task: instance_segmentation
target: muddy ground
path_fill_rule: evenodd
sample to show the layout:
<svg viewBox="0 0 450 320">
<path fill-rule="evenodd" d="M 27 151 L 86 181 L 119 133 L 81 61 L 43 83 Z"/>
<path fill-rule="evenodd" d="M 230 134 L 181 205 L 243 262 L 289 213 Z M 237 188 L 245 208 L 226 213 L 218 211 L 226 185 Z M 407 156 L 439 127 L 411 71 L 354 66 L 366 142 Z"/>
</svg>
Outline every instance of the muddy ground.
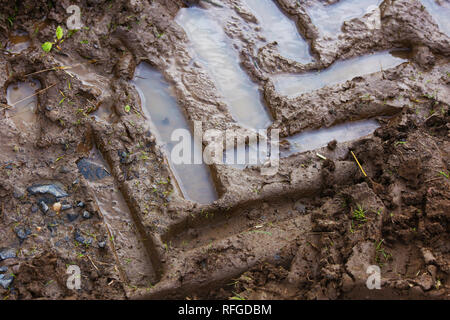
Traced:
<svg viewBox="0 0 450 320">
<path fill-rule="evenodd" d="M 295 21 L 310 46 L 314 61 L 304 65 L 278 55 L 275 42 L 259 46 L 257 21 L 239 0 L 217 1 L 233 13 L 220 21 L 240 55 L 243 68 L 258 85 L 273 120 L 272 128 L 280 128 L 283 138 L 307 129 L 316 129 L 354 120 L 378 118 L 383 125 L 372 134 L 356 141 L 334 145 L 281 159 L 279 172 L 273 176 L 261 176 L 258 166 L 241 170 L 221 165 L 210 166 L 219 199 L 207 206 L 182 198 L 165 155 L 148 126 L 136 88 L 130 83 L 137 63 L 145 61 L 161 72 L 174 87 L 178 103 L 189 120 L 202 120 L 204 128 L 242 128 L 234 121 L 206 72 L 193 62 L 186 33 L 173 21 L 180 8 L 196 4 L 211 11 L 215 6 L 205 1 L 160 0 L 15 1 L 1 1 L 0 20 L 0 123 L 0 285 L 0 299 L 313 299 L 353 299 L 364 298 L 413 299 L 417 298 L 448 299 L 450 295 L 450 194 L 449 182 L 450 159 L 449 125 L 450 113 L 450 38 L 441 31 L 418 0 L 385 0 L 380 6 L 381 28 L 368 28 L 365 16 L 346 22 L 339 36 L 322 38 L 306 13 L 305 4 L 287 0 L 276 0 L 280 8 Z M 395 48 L 407 49 L 408 63 L 289 99 L 276 93 L 271 76 L 285 72 L 302 72 L 324 68 L 337 60 Z M 36 95 L 36 112 L 25 128 L 16 122 L 7 100 L 7 87 L 31 79 L 38 80 L 43 91 Z M 66 8 L 72 4 L 80 5 L 84 27 L 69 34 L 66 27 Z M 382 290 L 367 290 L 367 266 L 380 266 Z M 81 270 L 81 288 L 73 291 L 66 286 L 68 265 L 78 265 Z M 28 33 L 30 46 L 16 54 L 6 49 L 14 40 L 14 32 Z M 40 44 L 54 40 L 57 26 L 64 26 L 64 41 L 45 54 Z M 34 191 L 44 184 L 62 192 L 64 196 Z M 353 151 L 367 175 L 363 175 L 349 151 Z M 316 151 L 328 159 L 317 158 Z"/>
</svg>

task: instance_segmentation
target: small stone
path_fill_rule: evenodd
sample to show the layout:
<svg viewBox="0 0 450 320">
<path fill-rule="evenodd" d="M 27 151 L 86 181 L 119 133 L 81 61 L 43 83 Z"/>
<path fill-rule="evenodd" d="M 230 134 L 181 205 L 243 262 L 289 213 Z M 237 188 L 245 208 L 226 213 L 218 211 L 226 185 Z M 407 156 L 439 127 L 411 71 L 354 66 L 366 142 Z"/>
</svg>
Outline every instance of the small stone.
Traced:
<svg viewBox="0 0 450 320">
<path fill-rule="evenodd" d="M 84 237 L 82 236 L 81 235 L 78 230 L 75 230 L 74 237 L 75 241 L 79 242 L 79 243 L 83 244 L 85 241 Z"/>
<path fill-rule="evenodd" d="M 16 235 L 19 239 L 22 242 L 27 239 L 27 237 L 31 234 L 31 230 L 30 230 L 26 228 L 20 227 L 16 227 L 14 231 L 15 231 Z"/>
<path fill-rule="evenodd" d="M 85 203 L 81 201 L 77 203 L 77 207 L 84 208 L 85 207 Z"/>
<path fill-rule="evenodd" d="M 14 279 L 14 277 L 10 275 L 7 276 L 3 274 L 0 274 L 0 284 L 4 289 L 8 289 L 11 285 Z"/>
<path fill-rule="evenodd" d="M 124 164 L 128 164 L 132 162 L 133 160 L 131 156 L 125 151 L 120 151 L 120 150 L 116 152 L 118 154 L 120 159 L 120 163 Z"/>
<path fill-rule="evenodd" d="M 0 248 L 0 261 L 1 261 L 12 258 L 16 258 L 16 253 L 14 249 L 10 248 Z"/>
<path fill-rule="evenodd" d="M 68 221 L 71 222 L 75 221 L 78 217 L 79 216 L 78 213 L 68 213 L 67 216 Z"/>
<path fill-rule="evenodd" d="M 55 202 L 52 207 L 52 208 L 55 212 L 59 212 L 60 211 L 62 206 L 60 202 Z"/>
<path fill-rule="evenodd" d="M 72 208 L 72 205 L 68 204 L 63 204 L 61 207 L 61 211 L 63 211 L 68 210 Z"/>
<path fill-rule="evenodd" d="M 92 244 L 92 239 L 90 239 L 86 240 L 79 232 L 79 230 L 75 230 L 74 237 L 75 241 L 78 241 L 76 242 L 86 245 L 88 245 Z"/>
<path fill-rule="evenodd" d="M 104 249 L 106 246 L 106 241 L 101 241 L 99 242 L 98 243 L 98 247 L 102 249 Z"/>
<path fill-rule="evenodd" d="M 101 165 L 90 160 L 85 158 L 83 158 L 77 162 L 77 166 L 79 170 L 79 171 L 86 179 L 91 181 L 95 181 L 103 179 L 108 176 L 110 176 L 109 172 Z"/>
<path fill-rule="evenodd" d="M 7 272 L 8 268 L 7 266 L 3 266 L 1 267 L 0 268 L 0 273 L 4 273 Z"/>
<path fill-rule="evenodd" d="M 91 217 L 91 216 L 90 212 L 89 212 L 85 210 L 84 212 L 83 210 L 82 217 L 85 219 L 90 219 Z"/>
<path fill-rule="evenodd" d="M 69 196 L 68 195 L 62 188 L 55 184 L 48 184 L 44 185 L 34 185 L 28 188 L 27 191 L 33 195 L 40 194 L 48 194 L 52 195 L 57 198 L 61 198 Z"/>
<path fill-rule="evenodd" d="M 45 214 L 49 211 L 49 207 L 48 206 L 44 201 L 40 201 L 39 204 L 41 211 Z"/>
</svg>

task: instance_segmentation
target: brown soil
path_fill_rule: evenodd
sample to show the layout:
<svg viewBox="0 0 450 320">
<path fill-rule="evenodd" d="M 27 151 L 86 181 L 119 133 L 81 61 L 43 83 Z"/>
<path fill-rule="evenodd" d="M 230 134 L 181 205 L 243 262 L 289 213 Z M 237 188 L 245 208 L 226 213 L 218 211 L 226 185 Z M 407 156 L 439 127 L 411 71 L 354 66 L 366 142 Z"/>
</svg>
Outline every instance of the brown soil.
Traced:
<svg viewBox="0 0 450 320">
<path fill-rule="evenodd" d="M 273 43 L 256 50 L 257 28 L 250 13 L 242 13 L 240 0 L 223 0 L 223 5 L 237 12 L 233 23 L 221 22 L 240 54 L 243 68 L 258 85 L 274 121 L 272 128 L 279 128 L 284 136 L 348 121 L 378 117 L 383 125 L 367 138 L 319 150 L 328 160 L 317 158 L 316 150 L 281 159 L 279 172 L 274 176 L 261 176 L 258 167 L 240 170 L 224 166 L 210 166 L 220 198 L 211 205 L 199 205 L 180 196 L 165 156 L 148 127 L 137 91 L 130 83 L 136 65 L 144 60 L 161 72 L 175 87 L 176 97 L 188 120 L 202 120 L 204 129 L 238 128 L 205 71 L 192 64 L 187 35 L 173 20 L 180 8 L 197 3 L 206 9 L 212 5 L 204 1 L 160 0 L 147 1 L 79 0 L 84 26 L 49 53 L 42 52 L 41 43 L 53 40 L 57 25 L 65 26 L 68 15 L 65 9 L 74 1 L 0 1 L 0 42 L 5 49 L 14 30 L 29 33 L 30 46 L 16 55 L 0 49 L 0 247 L 14 252 L 15 257 L 0 261 L 14 279 L 8 290 L 0 286 L 0 299 L 227 299 L 231 298 L 260 299 L 414 299 L 419 298 L 446 299 L 450 298 L 450 143 L 449 139 L 450 99 L 450 40 L 437 26 L 418 0 L 385 0 L 381 6 L 381 30 L 367 30 L 363 18 L 350 20 L 337 39 L 321 38 L 297 1 L 277 0 L 278 6 L 296 22 L 311 48 L 315 60 L 306 66 L 279 56 Z M 409 63 L 289 99 L 278 94 L 269 76 L 284 72 L 302 72 L 327 67 L 334 61 L 393 48 L 408 48 Z M 37 95 L 36 121 L 26 131 L 17 126 L 5 110 L 7 86 L 33 78 L 49 89 Z M 93 182 L 79 171 L 80 160 L 91 157 L 94 146 L 101 154 L 92 161 L 107 171 L 109 177 Z M 31 185 L 58 183 L 69 196 L 61 199 L 26 191 Z M 367 266 L 380 265 L 382 276 L 382 290 L 367 290 Z M 81 267 L 81 290 L 69 290 L 66 285 L 68 264 Z M 51 206 L 56 202 L 73 205 L 68 211 L 54 211 Z M 349 150 L 354 152 L 368 176 L 364 178 Z M 97 198 L 112 193 L 119 195 L 106 204 Z M 43 200 L 51 207 L 45 215 L 38 206 Z M 355 219 L 354 211 L 363 208 L 364 219 Z M 78 68 L 43 70 L 82 63 Z M 112 220 L 104 216 L 115 209 L 119 213 Z M 92 214 L 88 220 L 82 217 L 84 210 Z M 18 238 L 22 231 L 27 234 L 26 239 Z M 67 214 L 79 216 L 72 222 Z M 129 113 L 124 105 L 133 106 Z"/>
</svg>

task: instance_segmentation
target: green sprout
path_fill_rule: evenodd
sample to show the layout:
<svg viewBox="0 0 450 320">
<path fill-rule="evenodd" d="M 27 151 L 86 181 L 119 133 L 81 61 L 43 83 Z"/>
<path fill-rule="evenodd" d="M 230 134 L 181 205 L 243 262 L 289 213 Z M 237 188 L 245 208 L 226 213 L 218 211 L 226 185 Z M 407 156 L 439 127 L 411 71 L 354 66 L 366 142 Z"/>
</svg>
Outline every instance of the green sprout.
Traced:
<svg viewBox="0 0 450 320">
<path fill-rule="evenodd" d="M 357 205 L 357 209 L 355 209 L 353 213 L 353 217 L 358 221 L 360 222 L 364 222 L 368 220 L 367 219 L 365 215 L 366 214 L 366 210 L 360 205 Z"/>
</svg>

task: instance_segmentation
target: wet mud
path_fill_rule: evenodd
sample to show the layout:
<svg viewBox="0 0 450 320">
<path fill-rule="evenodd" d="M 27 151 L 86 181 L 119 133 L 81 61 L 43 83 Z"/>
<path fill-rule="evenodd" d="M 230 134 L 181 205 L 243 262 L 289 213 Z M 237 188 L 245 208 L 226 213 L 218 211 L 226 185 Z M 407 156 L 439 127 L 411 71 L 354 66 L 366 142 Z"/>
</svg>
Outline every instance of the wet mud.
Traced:
<svg viewBox="0 0 450 320">
<path fill-rule="evenodd" d="M 194 1 L 74 1 L 81 9 L 83 27 L 73 32 L 66 27 L 68 2 L 24 0 L 20 2 L 0 1 L 0 263 L 0 299 L 448 299 L 450 291 L 449 200 L 450 39 L 444 14 L 448 8 L 447 0 L 321 1 L 264 0 L 263 6 L 252 0 Z M 243 137 L 257 129 L 280 130 L 280 164 L 274 174 L 264 175 L 265 164 L 237 166 L 227 164 L 175 165 L 171 159 L 173 128 L 194 132 L 196 123 L 206 130 L 233 129 Z M 366 285 L 368 266 L 378 266 L 381 271 L 381 290 L 369 290 Z M 79 266 L 81 287 L 72 291 L 67 285 L 67 266 Z M 63 41 L 55 40 L 56 27 L 63 26 Z M 56 42 L 48 53 L 41 46 L 46 41 Z M 198 149 L 207 148 L 205 139 Z"/>
</svg>

